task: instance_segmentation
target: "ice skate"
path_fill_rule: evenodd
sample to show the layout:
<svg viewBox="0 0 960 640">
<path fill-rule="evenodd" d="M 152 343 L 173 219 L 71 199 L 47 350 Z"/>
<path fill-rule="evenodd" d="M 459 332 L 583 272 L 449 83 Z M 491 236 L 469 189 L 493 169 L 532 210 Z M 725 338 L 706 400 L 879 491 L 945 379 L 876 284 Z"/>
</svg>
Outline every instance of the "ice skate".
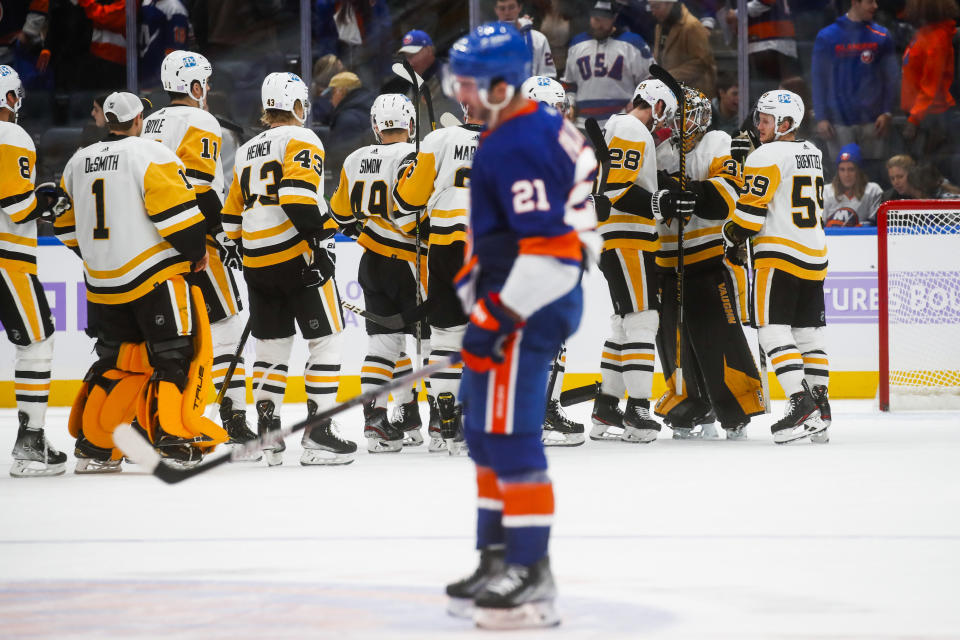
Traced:
<svg viewBox="0 0 960 640">
<path fill-rule="evenodd" d="M 364 435 L 367 440 L 367 448 L 369 453 L 397 452 L 401 451 L 404 436 L 403 432 L 392 425 L 388 419 L 386 408 L 376 407 L 368 403 L 364 408 L 365 423 L 364 428 Z"/>
<path fill-rule="evenodd" d="M 803 381 L 803 391 L 791 395 L 784 417 L 772 425 L 771 429 L 775 444 L 785 444 L 806 438 L 827 428 L 819 416 L 819 410 L 810 392 L 806 382 Z"/>
<path fill-rule="evenodd" d="M 649 400 L 642 399 L 628 398 L 626 409 L 623 415 L 623 432 L 621 436 L 621 441 L 632 443 L 648 443 L 657 439 L 660 429 L 660 424 L 652 418 L 649 409 Z"/>
<path fill-rule="evenodd" d="M 531 566 L 509 565 L 504 572 L 488 582 L 475 598 L 475 609 L 474 619 L 478 627 L 487 629 L 508 630 L 557 626 L 561 622 L 555 606 L 556 589 L 547 556 Z"/>
<path fill-rule="evenodd" d="M 14 477 L 33 477 L 61 475 L 65 473 L 66 454 L 55 449 L 46 439 L 43 428 L 32 429 L 27 427 L 29 419 L 28 415 L 22 411 L 18 412 L 19 426 L 17 437 L 12 451 L 13 463 L 10 469 L 10 475 Z"/>
<path fill-rule="evenodd" d="M 559 400 L 554 399 L 548 402 L 545 414 L 542 435 L 542 441 L 545 446 L 576 446 L 581 445 L 585 442 L 584 431 L 584 425 L 568 419 L 563 412 Z"/>
<path fill-rule="evenodd" d="M 157 425 L 154 445 L 157 451 L 162 457 L 165 464 L 175 467 L 186 469 L 195 466 L 201 462 L 203 455 L 202 451 L 192 445 L 193 441 L 174 436 L 165 432 Z"/>
<path fill-rule="evenodd" d="M 688 423 L 681 421 L 676 424 L 667 422 L 672 431 L 672 439 L 678 440 L 695 439 L 717 439 L 719 437 L 713 424 L 717 418 L 709 405 L 705 405 L 703 411 L 698 414 Z"/>
<path fill-rule="evenodd" d="M 480 559 L 478 568 L 469 576 L 446 586 L 446 594 L 450 599 L 448 603 L 447 610 L 450 615 L 463 618 L 472 618 L 474 611 L 474 598 L 485 587 L 488 582 L 502 573 L 505 568 L 505 550 L 501 547 L 484 549 L 480 551 Z"/>
<path fill-rule="evenodd" d="M 77 460 L 75 474 L 91 474 L 112 473 L 121 472 L 121 459 L 112 460 L 112 450 L 98 447 L 94 445 L 81 433 L 76 442 L 74 455 Z"/>
<path fill-rule="evenodd" d="M 442 452 L 446 451 L 446 444 L 442 435 L 440 414 L 436 398 L 432 395 L 428 395 L 428 402 L 430 409 L 430 414 L 428 430 L 429 441 L 428 446 L 428 451 L 432 453 Z"/>
<path fill-rule="evenodd" d="M 619 441 L 624 430 L 623 421 L 624 414 L 619 408 L 619 400 L 613 396 L 601 393 L 596 397 L 591 416 L 593 425 L 590 434 L 590 440 L 612 440 Z"/>
<path fill-rule="evenodd" d="M 238 461 L 259 462 L 263 457 L 259 451 L 248 454 L 240 454 L 239 450 L 248 443 L 258 438 L 250 429 L 246 421 L 246 411 L 233 410 L 232 400 L 227 397 L 223 397 L 219 411 L 222 424 L 228 435 L 227 447 L 234 455 L 233 460 Z"/>
<path fill-rule="evenodd" d="M 423 438 L 420 432 L 422 425 L 418 402 L 415 400 L 410 402 L 400 404 L 395 407 L 391 421 L 392 427 L 403 432 L 403 446 L 420 446 L 423 442 Z"/>
<path fill-rule="evenodd" d="M 827 385 L 815 385 L 812 390 L 813 398 L 820 412 L 820 418 L 826 426 L 825 430 L 812 434 L 810 438 L 813 443 L 829 443 L 829 434 L 828 430 L 832 421 L 831 410 L 829 402 Z"/>
<path fill-rule="evenodd" d="M 466 448 L 462 420 L 462 407 L 456 404 L 456 400 L 452 393 L 446 392 L 439 394 L 437 401 L 441 425 L 441 433 L 446 449 L 451 456 L 458 456 L 466 453 Z"/>
<path fill-rule="evenodd" d="M 300 461 L 301 465 L 335 465 L 350 464 L 356 457 L 357 445 L 353 442 L 342 438 L 336 425 L 332 420 L 328 418 L 309 429 L 305 430 L 301 442 L 303 449 Z M 307 400 L 308 419 L 318 414 L 317 404 L 312 400 Z"/>
<path fill-rule="evenodd" d="M 722 425 L 727 440 L 747 440 L 747 431 L 746 431 L 749 421 L 731 425 Z"/>
<path fill-rule="evenodd" d="M 275 404 L 269 400 L 260 400 L 256 405 L 258 416 L 258 436 L 262 438 L 267 435 L 275 436 L 262 447 L 268 466 L 277 466 L 283 464 L 283 453 L 285 449 L 285 443 L 278 433 L 281 429 L 281 422 L 279 416 L 274 416 Z"/>
</svg>

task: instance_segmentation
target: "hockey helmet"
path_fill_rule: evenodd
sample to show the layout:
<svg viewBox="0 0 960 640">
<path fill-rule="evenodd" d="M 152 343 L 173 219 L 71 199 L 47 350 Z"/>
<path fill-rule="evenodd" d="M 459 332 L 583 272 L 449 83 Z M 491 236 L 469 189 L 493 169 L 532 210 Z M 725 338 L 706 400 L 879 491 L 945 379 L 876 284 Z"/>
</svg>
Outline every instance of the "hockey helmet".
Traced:
<svg viewBox="0 0 960 640">
<path fill-rule="evenodd" d="M 200 101 L 201 107 L 205 101 L 207 93 L 207 82 L 212 74 L 212 66 L 204 55 L 188 51 L 178 50 L 170 53 L 165 57 L 161 65 L 160 74 L 162 87 L 165 91 L 191 95 L 191 88 L 194 81 L 199 82 L 202 88 L 202 95 Z"/>
<path fill-rule="evenodd" d="M 688 152 L 693 149 L 708 129 L 712 120 L 712 107 L 710 102 L 702 92 L 696 88 L 684 85 L 685 105 L 684 123 L 685 127 L 685 140 L 684 151 Z M 673 131 L 679 133 L 679 112 L 674 119 Z M 675 133 L 677 139 L 679 145 L 679 135 Z"/>
<path fill-rule="evenodd" d="M 413 104 L 406 95 L 395 93 L 391 94 L 382 94 L 376 98 L 370 110 L 371 126 L 378 140 L 382 139 L 380 135 L 383 131 L 394 129 L 405 129 L 411 137 L 415 135 L 415 112 Z"/>
<path fill-rule="evenodd" d="M 638 96 L 651 106 L 653 114 L 653 126 L 650 130 L 654 130 L 672 122 L 678 109 L 678 103 L 674 95 L 664 82 L 656 79 L 646 79 L 636 87 L 633 97 L 634 101 Z M 664 104 L 663 110 L 658 116 L 657 105 L 661 100 Z"/>
<path fill-rule="evenodd" d="M 522 95 L 533 100 L 555 107 L 561 114 L 565 114 L 569 108 L 569 101 L 562 85 L 552 78 L 545 76 L 533 76 L 524 81 L 520 89 Z"/>
<path fill-rule="evenodd" d="M 17 114 L 21 106 L 23 98 L 25 94 L 22 83 L 18 74 L 13 68 L 7 65 L 0 65 L 0 92 L 2 92 L 2 106 Z M 7 94 L 12 91 L 16 97 L 16 103 L 12 106 L 7 102 Z"/>
<path fill-rule="evenodd" d="M 755 127 L 759 122 L 759 114 L 764 113 L 775 117 L 775 135 L 774 140 L 778 140 L 782 136 L 797 130 L 801 123 L 805 112 L 805 106 L 799 95 L 787 90 L 779 89 L 764 93 L 759 99 L 754 114 L 754 121 Z M 779 131 L 781 123 L 788 117 L 793 121 L 790 128 L 783 132 Z"/>
<path fill-rule="evenodd" d="M 264 80 L 261 91 L 262 97 L 262 105 L 264 110 L 270 109 L 291 112 L 300 123 L 304 123 L 310 108 L 307 86 L 298 75 L 287 72 L 275 72 L 268 75 Z M 299 117 L 293 109 L 299 100 L 303 108 L 304 118 Z"/>
<path fill-rule="evenodd" d="M 508 23 L 492 22 L 478 26 L 467 35 L 456 41 L 450 51 L 450 70 L 454 75 L 473 78 L 476 82 L 480 100 L 485 107 L 494 110 L 498 109 L 511 99 L 516 91 L 531 74 L 532 60 L 530 51 L 516 27 Z M 488 100 L 489 89 L 497 81 L 505 81 L 509 86 L 505 102 L 492 106 Z"/>
</svg>

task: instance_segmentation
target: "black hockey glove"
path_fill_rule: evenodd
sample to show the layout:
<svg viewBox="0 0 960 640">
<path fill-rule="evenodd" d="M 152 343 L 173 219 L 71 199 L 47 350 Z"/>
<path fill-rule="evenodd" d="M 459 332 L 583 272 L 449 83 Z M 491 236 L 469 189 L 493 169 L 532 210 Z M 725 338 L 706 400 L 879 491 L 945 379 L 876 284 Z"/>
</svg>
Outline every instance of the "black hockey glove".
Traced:
<svg viewBox="0 0 960 640">
<path fill-rule="evenodd" d="M 308 244 L 311 248 L 313 253 L 313 263 L 303 269 L 301 276 L 303 286 L 307 288 L 318 287 L 324 284 L 335 275 L 335 242 L 332 231 L 323 230 L 306 238 Z"/>
<path fill-rule="evenodd" d="M 660 190 L 653 194 L 651 200 L 651 207 L 655 217 L 659 217 L 668 223 L 674 219 L 681 219 L 686 223 L 694 213 L 697 200 L 696 194 L 690 191 L 674 191 Z"/>
<path fill-rule="evenodd" d="M 611 209 L 611 202 L 607 196 L 600 194 L 593 194 L 589 196 L 594 206 L 598 222 L 605 222 L 609 217 Z"/>
<path fill-rule="evenodd" d="M 732 264 L 740 266 L 745 266 L 747 262 L 747 239 L 743 233 L 741 228 L 732 221 L 727 221 L 722 227 L 722 234 L 725 250 L 724 250 L 726 259 Z"/>
<path fill-rule="evenodd" d="M 234 240 L 229 238 L 221 228 L 215 234 L 215 238 L 218 245 L 218 252 L 221 263 L 227 268 L 241 270 L 242 268 L 242 240 Z"/>
<path fill-rule="evenodd" d="M 359 238 L 364 227 L 364 220 L 357 220 L 344 225 L 340 225 L 338 230 L 343 235 L 355 239 Z"/>
<path fill-rule="evenodd" d="M 40 218 L 45 221 L 52 223 L 61 215 L 67 211 L 72 205 L 68 194 L 54 182 L 46 182 L 36 186 L 34 192 L 38 202 L 37 206 L 40 211 Z"/>
<path fill-rule="evenodd" d="M 746 133 L 741 133 L 731 139 L 731 156 L 742 168 L 747 157 L 754 149 L 753 143 Z"/>
</svg>

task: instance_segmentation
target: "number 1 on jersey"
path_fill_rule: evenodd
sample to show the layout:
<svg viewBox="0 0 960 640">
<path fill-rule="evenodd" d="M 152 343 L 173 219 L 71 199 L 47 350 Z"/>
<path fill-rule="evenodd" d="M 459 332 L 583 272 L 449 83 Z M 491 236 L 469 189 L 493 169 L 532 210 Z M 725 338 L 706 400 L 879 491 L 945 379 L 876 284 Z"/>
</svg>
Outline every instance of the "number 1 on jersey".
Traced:
<svg viewBox="0 0 960 640">
<path fill-rule="evenodd" d="M 91 188 L 93 194 L 95 198 L 96 220 L 96 225 L 93 231 L 93 239 L 109 239 L 109 230 L 105 225 L 105 208 L 104 185 L 104 179 L 101 178 L 94 181 Z"/>
</svg>

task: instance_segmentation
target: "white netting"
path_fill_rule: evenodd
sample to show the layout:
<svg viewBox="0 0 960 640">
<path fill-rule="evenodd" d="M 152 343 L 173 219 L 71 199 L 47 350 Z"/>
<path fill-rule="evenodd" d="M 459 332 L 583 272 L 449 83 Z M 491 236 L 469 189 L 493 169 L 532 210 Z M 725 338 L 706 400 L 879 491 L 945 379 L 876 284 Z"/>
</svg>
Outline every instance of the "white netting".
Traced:
<svg viewBox="0 0 960 640">
<path fill-rule="evenodd" d="M 928 209 L 889 209 L 887 217 L 889 364 L 890 405 L 895 409 L 937 409 L 960 408 L 960 209 L 941 209 L 934 206 Z"/>
</svg>

